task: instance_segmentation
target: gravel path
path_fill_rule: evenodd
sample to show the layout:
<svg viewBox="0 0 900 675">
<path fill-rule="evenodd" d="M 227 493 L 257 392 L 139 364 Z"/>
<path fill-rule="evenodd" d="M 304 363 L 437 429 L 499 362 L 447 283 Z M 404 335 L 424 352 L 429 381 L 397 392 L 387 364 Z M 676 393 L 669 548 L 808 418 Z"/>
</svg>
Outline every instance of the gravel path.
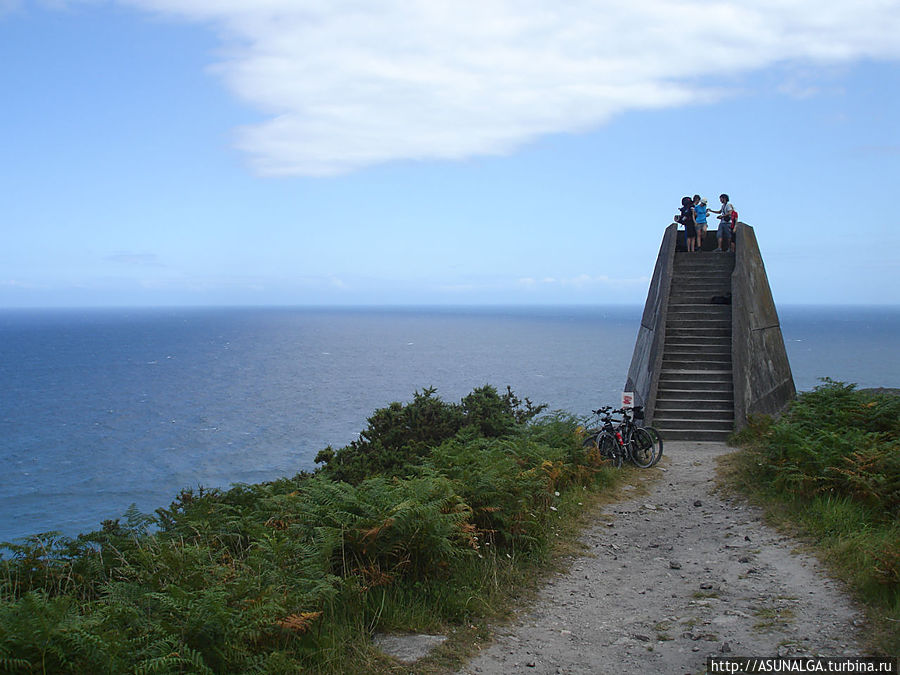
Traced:
<svg viewBox="0 0 900 675">
<path fill-rule="evenodd" d="M 534 606 L 522 611 L 512 624 L 499 629 L 496 642 L 472 660 L 461 673 L 484 675 L 513 673 L 619 675 L 658 673 L 675 675 L 705 673 L 706 656 L 860 655 L 865 653 L 855 639 L 863 619 L 837 583 L 828 579 L 815 559 L 796 550 L 796 543 L 763 524 L 756 509 L 713 493 L 716 458 L 731 451 L 723 443 L 671 443 L 665 444 L 666 459 L 661 463 L 662 479 L 647 483 L 647 493 L 632 487 L 633 498 L 607 507 L 582 537 L 590 552 L 574 561 L 568 572 L 553 579 L 541 592 Z"/>
</svg>

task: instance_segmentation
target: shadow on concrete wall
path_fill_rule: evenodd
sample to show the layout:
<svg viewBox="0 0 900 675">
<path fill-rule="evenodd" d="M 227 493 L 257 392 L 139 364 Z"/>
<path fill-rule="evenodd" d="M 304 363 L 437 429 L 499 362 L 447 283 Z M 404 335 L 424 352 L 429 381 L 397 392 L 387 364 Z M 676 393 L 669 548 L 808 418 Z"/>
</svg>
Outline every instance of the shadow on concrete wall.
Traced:
<svg viewBox="0 0 900 675">
<path fill-rule="evenodd" d="M 735 416 L 735 428 L 739 429 L 746 425 L 748 416 L 755 414 L 777 414 L 797 395 L 774 301 L 753 227 L 739 222 L 736 229 L 736 254 L 735 267 L 732 277 L 732 349 Z"/>
</svg>

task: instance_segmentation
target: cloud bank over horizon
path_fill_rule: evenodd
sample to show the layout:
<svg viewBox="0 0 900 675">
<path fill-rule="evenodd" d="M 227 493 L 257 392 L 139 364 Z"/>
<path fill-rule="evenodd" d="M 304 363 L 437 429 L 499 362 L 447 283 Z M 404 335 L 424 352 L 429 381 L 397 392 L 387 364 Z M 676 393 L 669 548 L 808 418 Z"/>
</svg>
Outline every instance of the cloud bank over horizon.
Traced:
<svg viewBox="0 0 900 675">
<path fill-rule="evenodd" d="M 221 59 L 210 68 L 231 92 L 264 115 L 264 121 L 236 129 L 236 143 L 260 175 L 328 176 L 396 160 L 449 160 L 508 153 L 543 135 L 591 130 L 628 110 L 647 110 L 710 102 L 738 93 L 738 88 L 721 85 L 727 78 L 778 65 L 842 65 L 862 59 L 900 59 L 900 3 L 895 1 L 817 2 L 805 0 L 760 0 L 748 2 L 636 0 L 625 6 L 610 0 L 580 0 L 558 7 L 542 2 L 455 0 L 389 0 L 364 4 L 351 0 L 262 0 L 250 4 L 236 0 L 119 0 L 144 10 L 210 26 L 222 39 Z"/>
</svg>

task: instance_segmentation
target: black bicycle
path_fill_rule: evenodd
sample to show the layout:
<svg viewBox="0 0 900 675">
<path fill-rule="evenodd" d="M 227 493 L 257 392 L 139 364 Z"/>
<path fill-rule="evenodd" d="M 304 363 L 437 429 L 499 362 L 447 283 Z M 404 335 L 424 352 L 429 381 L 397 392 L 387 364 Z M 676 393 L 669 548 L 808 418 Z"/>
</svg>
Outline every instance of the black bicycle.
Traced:
<svg viewBox="0 0 900 675">
<path fill-rule="evenodd" d="M 640 468 L 648 468 L 656 464 L 662 457 L 663 447 L 661 436 L 657 430 L 651 427 L 642 427 L 635 424 L 635 419 L 643 419 L 643 408 L 639 406 L 614 409 L 610 406 L 605 406 L 591 412 L 600 420 L 598 426 L 588 430 L 583 443 L 583 447 L 596 449 L 601 457 L 612 462 L 616 467 L 620 467 L 626 458 Z M 618 414 L 623 417 L 617 420 L 613 419 L 612 414 Z"/>
<path fill-rule="evenodd" d="M 621 449 L 614 436 L 615 428 L 611 415 L 613 410 L 612 406 L 605 406 L 591 412 L 597 417 L 598 424 L 586 430 L 586 435 L 583 442 L 583 448 L 596 450 L 601 458 L 612 463 L 616 468 L 621 467 L 625 454 Z"/>
<path fill-rule="evenodd" d="M 635 464 L 644 468 L 655 465 L 661 459 L 663 452 L 663 442 L 659 432 L 652 426 L 638 426 L 634 420 L 644 420 L 643 406 L 637 406 L 633 407 L 625 407 L 612 412 L 622 414 L 623 418 L 620 424 L 619 429 L 629 448 L 630 455 Z"/>
</svg>

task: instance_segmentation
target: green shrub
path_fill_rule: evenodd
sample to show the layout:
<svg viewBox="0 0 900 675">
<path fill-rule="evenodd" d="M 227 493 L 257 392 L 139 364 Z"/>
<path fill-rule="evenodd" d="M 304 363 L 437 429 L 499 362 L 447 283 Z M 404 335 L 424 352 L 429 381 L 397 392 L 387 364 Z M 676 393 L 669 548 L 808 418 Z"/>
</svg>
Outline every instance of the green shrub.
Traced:
<svg viewBox="0 0 900 675">
<path fill-rule="evenodd" d="M 493 386 L 487 385 L 476 389 L 457 404 L 446 403 L 436 396 L 433 387 L 415 393 L 412 402 L 405 404 L 395 402 L 375 412 L 368 420 L 367 428 L 361 432 L 359 439 L 336 451 L 329 447 L 317 454 L 316 462 L 323 464 L 319 471 L 331 479 L 356 484 L 374 475 L 407 476 L 415 472 L 416 468 L 432 449 L 466 429 L 471 429 L 476 435 L 486 437 L 501 437 L 514 432 L 516 428 L 539 414 L 546 406 L 535 406 L 526 398 L 523 403 L 507 387 L 507 393 L 501 397 Z"/>
<path fill-rule="evenodd" d="M 843 495 L 880 510 L 885 518 L 900 517 L 900 397 L 888 394 L 873 394 L 857 391 L 854 386 L 826 379 L 822 385 L 809 392 L 802 393 L 779 420 L 753 423 L 738 439 L 751 446 L 756 454 L 759 478 L 772 482 L 777 489 L 808 497 L 821 494 Z"/>
<path fill-rule="evenodd" d="M 900 618 L 900 407 L 900 395 L 856 390 L 856 386 L 825 379 L 822 385 L 801 394 L 778 420 L 767 417 L 755 419 L 734 438 L 745 448 L 734 485 L 752 493 L 807 532 L 844 577 L 849 580 L 865 602 L 887 614 L 877 643 L 888 653 L 900 646 L 900 636 L 894 625 Z"/>
</svg>

